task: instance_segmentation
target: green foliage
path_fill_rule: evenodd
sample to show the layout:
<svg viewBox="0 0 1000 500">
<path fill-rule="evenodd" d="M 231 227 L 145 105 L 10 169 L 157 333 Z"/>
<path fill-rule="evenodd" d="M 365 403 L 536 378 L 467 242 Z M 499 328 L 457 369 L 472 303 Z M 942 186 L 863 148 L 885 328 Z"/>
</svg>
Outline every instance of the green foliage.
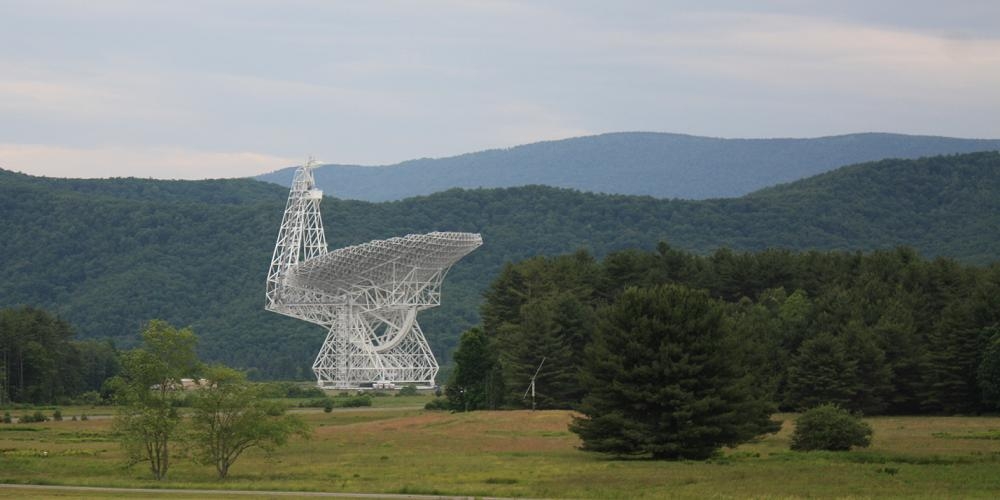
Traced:
<svg viewBox="0 0 1000 500">
<path fill-rule="evenodd" d="M 599 313 L 599 322 L 593 339 L 587 349 L 582 381 L 587 391 L 579 410 L 585 417 L 575 418 L 569 429 L 581 437 L 584 450 L 620 454 L 649 454 L 655 459 L 707 459 L 722 446 L 734 446 L 778 429 L 778 424 L 768 419 L 773 408 L 756 397 L 731 361 L 723 327 L 723 305 L 702 292 L 675 285 L 650 288 L 630 288 Z"/>
<path fill-rule="evenodd" d="M 112 384 L 116 389 L 116 399 L 120 406 L 114 422 L 114 428 L 121 438 L 121 443 L 129 458 L 129 465 L 147 460 L 154 479 L 161 480 L 167 475 L 170 463 L 170 444 L 181 418 L 174 403 L 181 397 L 181 378 L 196 377 L 202 368 L 195 352 L 196 337 L 190 329 L 177 329 L 162 320 L 151 320 L 142 331 L 143 347 L 123 354 L 122 373 Z"/>
<path fill-rule="evenodd" d="M 451 409 L 452 406 L 447 399 L 438 397 L 430 401 L 425 404 L 425 410 L 436 411 L 442 411 Z"/>
<path fill-rule="evenodd" d="M 325 391 L 314 385 L 305 386 L 301 383 L 293 382 L 267 382 L 261 384 L 262 396 L 270 398 L 326 398 Z"/>
<path fill-rule="evenodd" d="M 372 406 L 372 398 L 366 395 L 360 395 L 336 400 L 337 406 L 345 408 L 362 407 L 368 407 Z"/>
<path fill-rule="evenodd" d="M 409 384 L 399 389 L 396 396 L 414 396 L 418 394 L 417 388 L 414 384 Z"/>
<path fill-rule="evenodd" d="M 803 413 L 796 420 L 795 427 L 790 446 L 792 450 L 801 451 L 823 450 L 836 451 L 846 451 L 854 447 L 869 447 L 872 436 L 872 428 L 858 417 L 834 404 L 824 404 L 811 409 Z"/>
<path fill-rule="evenodd" d="M 463 334 L 458 349 L 454 352 L 455 367 L 452 371 L 445 391 L 449 407 L 457 411 L 466 411 L 482 409 L 497 409 L 501 403 L 504 394 L 499 362 L 496 347 L 481 328 L 473 328 Z"/>
<path fill-rule="evenodd" d="M 594 313 L 603 303 L 612 302 L 631 286 L 654 287 L 671 283 L 702 290 L 723 303 L 723 321 L 728 343 L 735 344 L 732 361 L 753 383 L 753 388 L 791 412 L 834 402 L 849 410 L 868 413 L 959 413 L 991 409 L 988 375 L 976 375 L 991 354 L 987 347 L 1000 320 L 1000 263 L 985 267 L 965 266 L 948 259 L 925 260 L 908 248 L 863 253 L 771 250 L 738 253 L 724 248 L 706 256 L 691 254 L 661 243 L 655 252 L 632 250 L 612 253 L 598 263 L 575 255 L 533 258 L 507 265 L 487 292 L 483 311 L 484 338 L 470 338 L 468 346 L 472 352 L 487 344 L 500 361 L 503 380 L 508 384 L 506 405 L 517 406 L 541 355 L 557 361 L 539 373 L 539 389 L 547 406 L 574 406 L 585 387 L 573 377 L 545 379 L 553 368 L 580 370 L 582 347 L 593 335 Z M 488 371 L 470 362 L 464 369 L 457 353 L 465 351 L 465 339 L 456 352 L 456 371 L 472 379 L 481 381 Z"/>
<path fill-rule="evenodd" d="M 786 405 L 798 409 L 803 409 L 826 403 L 847 405 L 860 384 L 856 376 L 858 364 L 848 355 L 848 347 L 843 340 L 828 333 L 822 333 L 803 342 L 797 353 L 792 359 L 788 368 L 788 383 L 786 395 Z"/>
<path fill-rule="evenodd" d="M 298 402 L 298 406 L 302 408 L 324 408 L 329 405 L 333 405 L 333 400 L 330 398 L 325 396 L 320 398 L 315 398 L 305 401 Z"/>
<path fill-rule="evenodd" d="M 8 424 L 12 423 L 12 418 L 9 412 L 5 411 L 2 418 L 2 422 L 6 424 Z"/>
<path fill-rule="evenodd" d="M 286 443 L 293 434 L 307 435 L 307 427 L 302 420 L 292 415 L 284 415 L 284 406 L 261 397 L 261 387 L 248 382 L 242 372 L 221 366 L 213 366 L 206 370 L 206 384 L 193 392 L 190 441 L 195 451 L 196 459 L 201 463 L 214 465 L 220 478 L 225 478 L 234 462 L 248 449 L 259 448 L 269 452 Z"/>
<path fill-rule="evenodd" d="M 19 423 L 39 423 L 48 421 L 48 418 L 40 411 L 36 411 L 31 414 L 25 414 L 21 416 L 18 420 Z"/>
<path fill-rule="evenodd" d="M 1000 154 L 980 153 L 918 160 L 890 160 L 847 168 L 739 198 L 692 201 L 592 194 L 538 186 L 506 189 L 451 191 L 392 203 L 374 204 L 328 198 L 323 203 L 324 218 L 337 221 L 328 234 L 331 248 L 402 234 L 447 229 L 481 232 L 487 244 L 458 263 L 445 281 L 442 306 L 421 314 L 420 322 L 436 355 L 445 363 L 463 332 L 477 324 L 482 294 L 507 262 L 586 249 L 599 258 L 629 248 L 645 250 L 618 254 L 606 265 L 617 286 L 683 282 L 731 302 L 779 287 L 791 294 L 800 289 L 815 301 L 831 280 L 851 276 L 851 254 L 833 258 L 801 256 L 791 259 L 778 250 L 745 256 L 735 250 L 792 249 L 883 249 L 904 243 L 929 256 L 948 256 L 966 263 L 988 263 L 1000 252 L 995 230 L 1000 210 Z M 31 304 L 56 312 L 75 327 L 82 339 L 110 338 L 125 349 L 137 345 L 134 333 L 151 316 L 202 331 L 199 353 L 204 359 L 248 369 L 251 379 L 309 379 L 309 365 L 324 336 L 318 327 L 262 311 L 260 293 L 287 193 L 283 187 L 247 180 L 185 182 L 124 179 L 82 181 L 50 179 L 0 172 L 0 271 L 4 277 L 0 305 Z M 923 311 L 908 292 L 941 284 L 945 274 L 955 272 L 965 282 L 967 269 L 955 265 L 929 274 L 924 267 L 886 250 L 883 266 L 865 265 L 873 280 L 904 289 L 900 298 L 906 311 Z M 885 324 L 880 333 L 911 337 L 897 344 L 878 341 L 882 350 L 901 348 L 885 357 L 893 374 L 922 369 L 918 353 L 926 331 L 927 315 L 918 313 L 911 323 L 919 328 L 906 332 L 904 323 Z M 906 391 L 894 390 L 888 411 L 908 409 L 925 396 Z M 695 261 L 679 249 L 709 255 L 723 245 L 735 249 Z M 660 257 L 649 253 L 665 238 L 676 246 Z M 495 325 L 483 308 L 483 326 L 491 336 Z M 941 287 L 943 301 L 965 291 Z M 511 313 L 520 314 L 520 298 L 510 296 Z M 929 301 L 924 309 L 941 313 L 941 302 Z M 898 389 L 913 378 L 907 375 L 892 384 Z M 521 292 L 546 293 L 534 287 Z"/>
<path fill-rule="evenodd" d="M 62 421 L 63 419 L 61 411 L 57 409 L 53 411 L 52 418 L 53 421 Z"/>
<path fill-rule="evenodd" d="M 991 330 L 991 336 L 987 347 L 983 353 L 977 372 L 977 378 L 978 384 L 981 389 L 983 402 L 986 407 L 992 410 L 1000 410 L 1000 328 L 994 326 Z"/>
<path fill-rule="evenodd" d="M 106 378 L 115 375 L 118 370 L 117 354 L 113 347 L 105 343 L 92 341 L 82 342 L 73 340 L 74 331 L 68 323 L 43 310 L 27 307 L 0 309 L 0 404 L 11 402 L 41 404 L 66 400 L 83 391 L 98 389 Z"/>
</svg>

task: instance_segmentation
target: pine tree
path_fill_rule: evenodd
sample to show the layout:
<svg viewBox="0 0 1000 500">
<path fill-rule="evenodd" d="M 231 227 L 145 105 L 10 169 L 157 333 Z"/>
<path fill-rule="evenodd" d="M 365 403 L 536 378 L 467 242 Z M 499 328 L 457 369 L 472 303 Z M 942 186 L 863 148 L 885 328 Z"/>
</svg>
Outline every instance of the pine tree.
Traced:
<svg viewBox="0 0 1000 500">
<path fill-rule="evenodd" d="M 447 383 L 446 392 L 450 407 L 457 411 L 466 411 L 484 409 L 496 409 L 502 404 L 504 393 L 497 352 L 494 343 L 480 328 L 476 327 L 463 333 L 458 347 L 453 356 L 455 366 Z"/>
<path fill-rule="evenodd" d="M 845 346 L 851 346 L 847 353 L 855 369 L 855 373 L 853 377 L 857 382 L 850 404 L 847 408 L 867 414 L 876 414 L 884 412 L 888 405 L 888 400 L 893 392 L 892 381 L 892 372 L 886 361 L 883 349 L 878 345 L 877 340 L 872 330 L 864 326 L 860 321 L 855 320 L 848 323 L 841 333 Z"/>
<path fill-rule="evenodd" d="M 524 393 L 537 369 L 538 373 L 535 383 L 537 407 L 542 408 L 568 408 L 574 401 L 574 397 L 578 392 L 578 382 L 571 344 L 565 336 L 566 331 L 556 320 L 554 300 L 537 300 L 522 306 L 520 322 L 502 329 L 502 352 L 501 361 L 509 404 L 530 406 L 530 402 L 524 400 Z M 542 358 L 546 360 L 542 367 Z"/>
<path fill-rule="evenodd" d="M 793 357 L 789 366 L 785 405 L 794 409 L 803 410 L 827 403 L 835 404 L 846 408 L 851 406 L 853 397 L 859 385 L 856 376 L 856 361 L 849 356 L 842 340 L 825 331 L 803 342 L 799 350 Z"/>
<path fill-rule="evenodd" d="M 599 311 L 599 323 L 588 349 L 582 379 L 588 392 L 580 408 L 583 417 L 575 418 L 569 429 L 582 437 L 584 450 L 620 454 L 650 455 L 656 459 L 706 459 L 722 446 L 733 446 L 778 428 L 769 418 L 770 405 L 754 397 L 728 352 L 722 318 L 722 305 L 703 292 L 675 285 L 627 289 L 613 304 Z"/>
</svg>

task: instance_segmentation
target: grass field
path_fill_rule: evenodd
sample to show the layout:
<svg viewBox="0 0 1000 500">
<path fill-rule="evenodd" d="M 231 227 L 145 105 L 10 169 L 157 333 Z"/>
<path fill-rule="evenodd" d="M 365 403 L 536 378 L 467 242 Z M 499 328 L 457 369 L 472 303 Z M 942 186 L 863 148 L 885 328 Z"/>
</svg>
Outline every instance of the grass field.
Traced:
<svg viewBox="0 0 1000 500">
<path fill-rule="evenodd" d="M 426 398 L 378 398 L 373 408 L 336 410 L 329 414 L 310 409 L 298 413 L 314 428 L 311 439 L 294 441 L 270 457 L 254 451 L 235 463 L 229 479 L 219 482 L 212 467 L 195 465 L 180 448 L 175 452 L 167 481 L 152 481 L 144 464 L 126 469 L 108 418 L 29 424 L 0 424 L 0 482 L 97 486 L 449 494 L 457 495 L 594 498 L 733 497 L 995 497 L 1000 489 L 1000 417 L 888 417 L 867 419 L 875 429 L 875 441 L 869 450 L 839 453 L 787 451 L 793 415 L 777 415 L 786 422 L 780 433 L 730 451 L 709 462 L 661 462 L 617 459 L 578 451 L 578 438 L 566 430 L 571 414 L 560 411 L 477 412 L 466 414 L 425 411 L 416 406 Z M 66 419 L 84 409 L 66 408 L 63 413 Z"/>
</svg>

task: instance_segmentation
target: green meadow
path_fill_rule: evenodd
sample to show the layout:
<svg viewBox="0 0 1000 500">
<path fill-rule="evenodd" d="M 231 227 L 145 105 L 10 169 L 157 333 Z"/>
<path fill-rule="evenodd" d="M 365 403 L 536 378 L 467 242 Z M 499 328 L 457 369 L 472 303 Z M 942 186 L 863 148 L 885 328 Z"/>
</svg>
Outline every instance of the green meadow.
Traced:
<svg viewBox="0 0 1000 500">
<path fill-rule="evenodd" d="M 1000 488 L 1000 417 L 882 417 L 866 419 L 876 431 L 871 448 L 847 452 L 794 452 L 787 450 L 794 414 L 775 415 L 785 423 L 780 433 L 725 452 L 707 462 L 666 462 L 608 457 L 579 451 L 577 437 L 566 430 L 572 413 L 564 411 L 516 411 L 456 413 L 424 411 L 420 405 L 426 397 L 376 398 L 374 407 L 333 410 L 330 414 L 318 409 L 294 410 L 313 428 L 310 439 L 297 439 L 270 456 L 251 450 L 235 464 L 228 480 L 218 480 L 212 467 L 195 464 L 179 442 L 166 481 L 152 481 L 144 463 L 128 467 L 112 433 L 109 408 L 62 408 L 63 422 L 0 424 L 0 481 L 6 483 L 119 487 L 393 493 L 556 498 L 857 497 L 993 497 Z M 70 419 L 86 412 L 88 420 Z"/>
</svg>

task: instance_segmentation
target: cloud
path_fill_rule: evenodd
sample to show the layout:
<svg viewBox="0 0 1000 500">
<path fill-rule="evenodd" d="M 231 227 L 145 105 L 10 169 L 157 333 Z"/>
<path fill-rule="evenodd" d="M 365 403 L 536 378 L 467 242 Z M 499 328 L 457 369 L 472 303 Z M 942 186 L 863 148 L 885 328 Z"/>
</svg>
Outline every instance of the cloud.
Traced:
<svg viewBox="0 0 1000 500">
<path fill-rule="evenodd" d="M 341 2 L 291 1 L 156 2 L 55 0 L 3 2 L 0 61 L 0 141 L 6 142 L 0 167 L 71 176 L 142 175 L 169 177 L 247 175 L 300 162 L 308 152 L 339 163 L 386 164 L 417 157 L 446 155 L 602 131 L 651 130 L 734 137 L 809 136 L 870 130 L 969 136 L 1000 136 L 1000 35 L 996 27 L 996 2 L 979 2 L 969 10 L 927 0 L 888 3 L 767 0 L 704 2 L 505 1 L 463 2 L 458 0 Z"/>
<path fill-rule="evenodd" d="M 182 148 L 160 147 L 143 148 L 123 147 L 77 148 L 35 144 L 0 144 L 0 168 L 49 177 L 80 177 L 91 178 L 130 177 L 172 179 L 196 179 L 241 177 L 271 171 L 301 163 L 305 158 L 296 159 L 255 152 L 218 152 L 187 150 Z"/>
</svg>

